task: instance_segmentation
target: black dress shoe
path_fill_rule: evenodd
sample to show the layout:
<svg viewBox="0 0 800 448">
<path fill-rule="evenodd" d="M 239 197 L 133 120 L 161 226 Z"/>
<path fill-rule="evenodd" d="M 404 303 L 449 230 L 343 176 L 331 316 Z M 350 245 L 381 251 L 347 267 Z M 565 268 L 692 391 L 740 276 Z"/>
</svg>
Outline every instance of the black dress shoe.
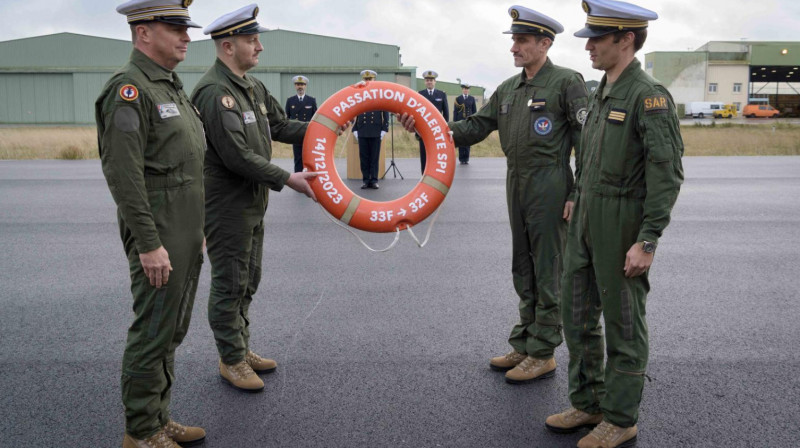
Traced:
<svg viewBox="0 0 800 448">
<path fill-rule="evenodd" d="M 369 188 L 374 189 L 379 189 L 379 185 L 377 183 L 373 183 L 369 185 Z"/>
<path fill-rule="evenodd" d="M 359 188 L 364 189 L 370 188 L 370 186 L 366 183 L 365 183 Z"/>
</svg>

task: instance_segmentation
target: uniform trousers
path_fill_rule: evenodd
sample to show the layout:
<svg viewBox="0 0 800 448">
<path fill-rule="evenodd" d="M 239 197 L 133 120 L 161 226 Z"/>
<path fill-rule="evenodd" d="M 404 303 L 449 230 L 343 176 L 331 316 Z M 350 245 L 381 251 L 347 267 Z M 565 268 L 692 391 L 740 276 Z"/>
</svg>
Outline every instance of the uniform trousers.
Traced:
<svg viewBox="0 0 800 448">
<path fill-rule="evenodd" d="M 175 351 L 188 332 L 199 276 L 203 262 L 201 233 L 193 234 L 185 229 L 200 228 L 183 217 L 197 215 L 188 209 L 195 203 L 184 198 L 184 190 L 177 188 L 147 191 L 151 198 L 151 206 L 161 242 L 168 254 L 172 268 L 167 285 L 157 289 L 151 285 L 143 270 L 134 238 L 120 216 L 120 231 L 129 264 L 133 302 L 134 320 L 128 330 L 125 350 L 123 355 L 121 381 L 122 401 L 125 408 L 126 433 L 138 439 L 144 439 L 158 432 L 168 421 L 172 385 L 175 379 Z M 165 205 L 171 208 L 167 214 Z"/>
<path fill-rule="evenodd" d="M 294 172 L 303 172 L 302 154 L 303 144 L 293 144 L 294 168 Z"/>
<path fill-rule="evenodd" d="M 261 280 L 264 230 L 263 212 L 259 215 L 252 215 L 243 211 L 233 212 L 218 212 L 210 209 L 206 215 L 212 219 L 206 219 L 207 250 L 212 267 L 211 276 L 211 286 L 208 303 L 208 318 L 222 362 L 229 365 L 236 364 L 244 360 L 249 346 L 249 308 Z"/>
<path fill-rule="evenodd" d="M 360 164 L 364 184 L 374 184 L 378 182 L 379 159 L 380 155 L 381 141 L 380 137 L 358 137 Z"/>
<path fill-rule="evenodd" d="M 645 315 L 646 296 L 649 291 L 648 273 L 632 278 L 625 278 L 623 269 L 627 252 L 636 241 L 641 223 L 643 199 L 605 196 L 589 191 L 591 201 L 583 203 L 578 196 L 566 246 L 562 298 L 562 313 L 565 337 L 570 354 L 569 371 L 569 397 L 573 407 L 591 413 L 603 413 L 606 420 L 620 427 L 630 427 L 637 423 L 639 405 L 641 401 L 648 358 L 648 331 Z M 599 320 L 602 314 L 606 327 L 604 332 Z M 604 355 L 608 361 L 604 367 Z"/>
<path fill-rule="evenodd" d="M 528 167 L 523 171 L 509 170 L 507 178 L 507 198 L 512 237 L 512 276 L 515 289 L 520 299 L 519 306 L 520 322 L 513 327 L 508 341 L 515 351 L 540 359 L 552 358 L 555 349 L 563 341 L 561 333 L 561 315 L 559 309 L 560 285 L 562 266 L 562 253 L 566 236 L 566 225 L 563 219 L 563 210 L 567 195 L 572 184 L 572 176 L 568 168 L 554 163 L 548 166 Z"/>
</svg>

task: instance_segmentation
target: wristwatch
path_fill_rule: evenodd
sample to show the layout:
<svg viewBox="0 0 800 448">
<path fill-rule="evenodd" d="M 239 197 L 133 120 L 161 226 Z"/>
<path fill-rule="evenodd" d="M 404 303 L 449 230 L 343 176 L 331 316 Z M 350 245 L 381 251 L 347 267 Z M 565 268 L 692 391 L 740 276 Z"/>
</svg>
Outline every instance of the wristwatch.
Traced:
<svg viewBox="0 0 800 448">
<path fill-rule="evenodd" d="M 644 252 L 649 254 L 654 252 L 656 248 L 656 244 L 652 242 L 644 241 L 642 241 L 642 248 Z"/>
</svg>

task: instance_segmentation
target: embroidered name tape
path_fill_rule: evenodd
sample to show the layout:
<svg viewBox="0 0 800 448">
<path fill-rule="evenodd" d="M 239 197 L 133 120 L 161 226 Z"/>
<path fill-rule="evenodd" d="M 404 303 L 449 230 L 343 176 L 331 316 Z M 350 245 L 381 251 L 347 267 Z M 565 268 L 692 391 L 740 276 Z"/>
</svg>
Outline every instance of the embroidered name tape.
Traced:
<svg viewBox="0 0 800 448">
<path fill-rule="evenodd" d="M 162 120 L 165 119 L 180 116 L 180 111 L 175 103 L 164 103 L 157 105 L 157 109 Z"/>
<path fill-rule="evenodd" d="M 251 124 L 256 122 L 256 117 L 254 112 L 252 111 L 246 111 L 241 115 L 243 116 L 244 124 Z"/>
</svg>

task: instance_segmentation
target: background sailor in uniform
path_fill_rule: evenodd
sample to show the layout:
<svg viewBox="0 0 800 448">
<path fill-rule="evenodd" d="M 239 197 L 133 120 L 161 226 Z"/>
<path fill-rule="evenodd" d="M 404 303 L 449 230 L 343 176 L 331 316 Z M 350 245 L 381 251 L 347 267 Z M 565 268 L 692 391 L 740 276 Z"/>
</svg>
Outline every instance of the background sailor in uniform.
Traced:
<svg viewBox="0 0 800 448">
<path fill-rule="evenodd" d="M 683 145 L 674 103 L 666 88 L 643 71 L 635 55 L 646 40 L 648 21 L 657 19 L 657 13 L 631 4 L 609 0 L 585 0 L 583 6 L 588 15 L 586 26 L 574 35 L 588 39 L 586 46 L 593 68 L 606 71 L 591 99 L 581 141 L 582 150 L 574 217 L 570 224 L 565 259 L 562 311 L 565 337 L 570 354 L 569 375 L 569 398 L 572 408 L 546 418 L 546 426 L 556 432 L 571 432 L 582 427 L 598 425 L 577 443 L 580 448 L 630 446 L 635 443 L 638 431 L 637 423 L 648 361 L 649 344 L 645 308 L 649 288 L 648 273 L 659 238 L 667 225 L 683 179 L 682 163 Z M 600 324 L 601 313 L 605 326 Z"/>
<path fill-rule="evenodd" d="M 288 98 L 286 102 L 285 109 L 288 118 L 304 122 L 310 122 L 317 110 L 317 106 L 315 98 L 306 94 L 306 89 L 308 82 L 308 77 L 299 75 L 292 78 L 297 94 Z M 294 168 L 294 172 L 300 172 L 303 170 L 302 159 L 302 143 L 297 144 L 293 144 Z"/>
<path fill-rule="evenodd" d="M 553 352 L 562 341 L 559 302 L 563 250 L 566 234 L 566 223 L 572 216 L 573 174 L 569 163 L 572 147 L 580 155 L 578 141 L 586 112 L 587 94 L 583 77 L 576 71 L 554 65 L 547 55 L 557 33 L 564 30 L 558 22 L 543 14 L 520 6 L 513 6 L 508 10 L 513 22 L 507 34 L 512 34 L 512 51 L 515 66 L 523 68 L 520 73 L 503 82 L 492 95 L 488 103 L 475 114 L 462 121 L 450 123 L 455 145 L 460 146 L 478 143 L 498 129 L 502 149 L 507 158 L 507 174 L 506 191 L 512 238 L 512 274 L 514 287 L 520 299 L 519 308 L 520 321 L 513 327 L 508 340 L 513 350 L 505 355 L 492 358 L 489 365 L 495 370 L 506 371 L 506 382 L 523 383 L 552 376 L 556 366 Z"/>
<path fill-rule="evenodd" d="M 191 21 L 187 10 L 190 0 L 131 0 L 116 8 L 119 13 L 126 15 L 132 32 L 133 49 L 129 62 L 113 74 L 95 103 L 101 167 L 116 205 L 120 233 L 129 265 L 134 318 L 128 330 L 121 375 L 122 400 L 125 411 L 125 432 L 122 448 L 151 447 L 165 448 L 201 442 L 206 432 L 200 427 L 188 427 L 175 423 L 170 416 L 171 389 L 175 379 L 175 352 L 188 331 L 203 255 L 203 155 L 205 148 L 202 123 L 182 88 L 182 82 L 173 70 L 185 58 L 189 40 L 187 27 L 200 27 Z"/>
<path fill-rule="evenodd" d="M 385 111 L 371 111 L 358 115 L 352 128 L 354 137 L 358 140 L 361 172 L 363 183 L 360 189 L 379 189 L 378 177 L 381 142 L 388 131 L 389 121 L 389 113 Z M 373 81 L 377 76 L 377 72 L 370 70 L 361 71 L 361 76 L 364 81 Z"/>
<path fill-rule="evenodd" d="M 259 40 L 259 33 L 267 30 L 256 22 L 258 8 L 255 3 L 219 17 L 203 31 L 214 39 L 217 59 L 197 84 L 192 94 L 192 100 L 202 114 L 208 146 L 205 156 L 206 217 L 205 228 L 212 271 L 208 307 L 208 317 L 220 357 L 218 365 L 220 376 L 235 388 L 246 391 L 261 391 L 265 383 L 255 374 L 274 371 L 277 365 L 274 360 L 261 357 L 251 349 L 249 308 L 261 280 L 264 230 L 264 217 L 268 204 L 270 190 L 280 191 L 285 185 L 314 199 L 314 194 L 308 182 L 316 173 L 306 172 L 289 173 L 271 162 L 273 139 L 287 143 L 301 143 L 309 124 L 287 119 L 279 103 L 258 79 L 245 73 L 259 63 L 258 57 L 263 48 Z"/>
<path fill-rule="evenodd" d="M 476 102 L 474 97 L 469 94 L 470 85 L 466 84 L 461 84 L 462 95 L 457 96 L 454 101 L 454 121 L 460 121 L 465 119 L 477 112 Z M 461 164 L 469 164 L 470 146 L 458 146 L 459 156 L 459 160 Z"/>
<path fill-rule="evenodd" d="M 429 100 L 442 115 L 445 121 L 449 121 L 449 110 L 447 96 L 442 90 L 435 89 L 436 79 L 438 77 L 438 73 L 432 70 L 428 70 L 423 73 L 423 77 L 425 82 L 426 88 L 418 92 L 424 97 Z M 419 142 L 421 167 L 421 171 L 424 173 L 426 162 L 426 154 L 423 140 L 417 135 L 416 137 Z"/>
</svg>

